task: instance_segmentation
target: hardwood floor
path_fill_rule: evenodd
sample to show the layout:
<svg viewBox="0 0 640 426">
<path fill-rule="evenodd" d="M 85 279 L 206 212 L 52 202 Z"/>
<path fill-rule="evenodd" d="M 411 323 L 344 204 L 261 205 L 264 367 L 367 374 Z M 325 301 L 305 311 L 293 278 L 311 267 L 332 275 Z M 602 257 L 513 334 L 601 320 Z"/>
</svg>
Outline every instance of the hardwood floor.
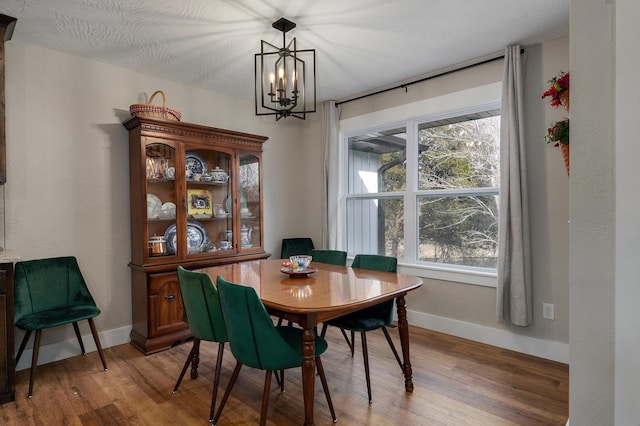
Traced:
<svg viewBox="0 0 640 426">
<path fill-rule="evenodd" d="M 381 331 L 368 333 L 373 399 L 373 404 L 368 404 L 360 342 L 358 337 L 356 355 L 352 357 L 338 329 L 329 328 L 326 336 L 330 347 L 322 357 L 339 425 L 565 425 L 568 417 L 568 366 L 418 328 L 410 327 L 414 393 L 405 394 L 402 375 Z M 203 342 L 201 348 L 200 376 L 194 381 L 186 374 L 178 393 L 172 394 L 173 386 L 191 346 L 191 341 L 166 351 L 145 357 L 128 344 L 105 349 L 109 371 L 103 372 L 97 352 L 39 366 L 32 400 L 26 398 L 29 378 L 29 370 L 18 371 L 16 402 L 0 405 L 0 425 L 175 425 L 208 424 L 208 419 L 217 344 Z M 264 373 L 244 366 L 218 425 L 258 424 Z M 285 373 L 286 393 L 280 394 L 277 386 L 272 384 L 268 425 L 302 425 L 303 411 L 300 369 L 291 369 Z M 314 410 L 316 425 L 332 424 L 330 414 L 318 379 Z M 224 358 L 218 402 L 236 363 L 227 345 Z M 398 347 L 397 330 L 390 330 Z"/>
</svg>

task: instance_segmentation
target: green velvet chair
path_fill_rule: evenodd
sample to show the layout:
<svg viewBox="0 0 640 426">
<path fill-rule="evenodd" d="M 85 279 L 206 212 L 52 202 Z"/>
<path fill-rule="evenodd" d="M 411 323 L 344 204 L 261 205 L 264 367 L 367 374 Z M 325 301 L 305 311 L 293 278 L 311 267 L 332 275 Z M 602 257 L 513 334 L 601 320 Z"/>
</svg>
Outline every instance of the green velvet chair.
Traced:
<svg viewBox="0 0 640 426">
<path fill-rule="evenodd" d="M 308 237 L 302 237 L 298 238 L 288 238 L 282 240 L 281 255 L 281 259 L 287 259 L 291 256 L 296 255 L 310 255 L 312 250 L 314 249 L 314 245 L 312 239 Z"/>
<path fill-rule="evenodd" d="M 84 320 L 88 321 L 104 370 L 108 370 L 96 328 L 93 320 L 100 312 L 86 285 L 75 257 L 59 257 L 19 262 L 15 264 L 15 284 L 14 317 L 16 326 L 26 331 L 16 357 L 17 364 L 33 331 L 35 331 L 28 395 L 32 397 L 42 333 L 42 330 L 72 323 L 83 356 L 85 351 L 78 325 L 79 321 Z"/>
<path fill-rule="evenodd" d="M 351 351 L 353 358 L 355 345 L 355 332 L 360 332 L 362 344 L 366 380 L 369 402 L 372 403 L 372 397 L 366 336 L 366 332 L 375 330 L 381 328 L 392 351 L 402 371 L 402 363 L 388 331 L 386 327 L 392 325 L 393 317 L 394 300 L 390 300 L 379 304 L 329 321 L 323 325 L 321 336 L 325 336 L 328 325 L 339 327 Z M 378 255 L 369 255 L 357 254 L 350 267 L 388 272 L 397 272 L 397 258 Z M 351 339 L 347 338 L 346 331 L 351 331 Z"/>
<path fill-rule="evenodd" d="M 219 276 L 217 282 L 231 350 L 237 362 L 213 422 L 217 424 L 223 409 L 243 365 L 266 371 L 263 394 L 260 425 L 265 425 L 267 415 L 272 372 L 302 366 L 302 330 L 291 326 L 275 327 L 267 311 L 253 288 L 228 282 Z M 315 361 L 333 421 L 337 422 L 320 356 L 327 348 L 327 343 L 323 338 L 315 337 Z"/>
<path fill-rule="evenodd" d="M 338 250 L 318 249 L 314 249 L 311 251 L 312 261 L 315 262 L 323 263 L 342 266 L 346 266 L 347 256 L 347 252 Z"/>
<path fill-rule="evenodd" d="M 214 376 L 209 422 L 213 421 L 214 411 L 220 379 L 225 342 L 228 340 L 218 292 L 210 276 L 205 273 L 189 271 L 179 266 L 177 271 L 181 295 L 189 327 L 193 337 L 193 345 L 174 388 L 173 393 L 177 392 L 189 365 L 199 353 L 201 341 L 218 342 L 218 353 Z"/>
</svg>

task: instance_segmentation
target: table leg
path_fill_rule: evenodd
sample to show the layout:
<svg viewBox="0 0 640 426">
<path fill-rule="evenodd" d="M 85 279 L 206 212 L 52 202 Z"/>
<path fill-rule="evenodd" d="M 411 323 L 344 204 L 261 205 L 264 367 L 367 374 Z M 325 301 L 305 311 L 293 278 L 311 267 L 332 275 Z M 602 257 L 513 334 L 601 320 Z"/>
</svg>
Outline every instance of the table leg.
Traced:
<svg viewBox="0 0 640 426">
<path fill-rule="evenodd" d="M 314 425 L 313 415 L 314 405 L 315 383 L 315 334 L 312 326 L 311 328 L 304 328 L 302 336 L 302 375 L 303 391 L 305 416 L 304 426 L 310 426 Z"/>
<path fill-rule="evenodd" d="M 405 379 L 405 390 L 408 392 L 412 392 L 414 387 L 412 380 L 412 369 L 410 361 L 409 346 L 409 337 L 408 324 L 406 312 L 406 304 L 404 296 L 398 296 L 396 300 L 398 319 L 398 326 L 400 337 L 403 356 L 403 372 Z"/>
</svg>

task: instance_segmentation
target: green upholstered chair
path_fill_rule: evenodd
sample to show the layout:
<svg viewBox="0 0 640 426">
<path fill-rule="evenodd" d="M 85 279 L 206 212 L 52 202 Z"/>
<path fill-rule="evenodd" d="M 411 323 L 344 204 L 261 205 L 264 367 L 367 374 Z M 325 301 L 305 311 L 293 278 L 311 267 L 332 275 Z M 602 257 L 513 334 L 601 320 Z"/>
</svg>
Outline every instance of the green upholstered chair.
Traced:
<svg viewBox="0 0 640 426">
<path fill-rule="evenodd" d="M 14 312 L 15 325 L 26 331 L 16 357 L 17 364 L 33 331 L 35 331 L 28 396 L 32 397 L 42 330 L 72 323 L 83 356 L 85 351 L 78 325 L 79 321 L 87 319 L 104 369 L 108 370 L 93 318 L 101 313 L 90 293 L 84 280 L 75 257 L 58 257 L 19 262 L 15 265 L 15 289 Z"/>
<path fill-rule="evenodd" d="M 266 371 L 263 395 L 260 424 L 265 426 L 272 372 L 302 366 L 302 329 L 287 326 L 275 328 L 267 311 L 253 288 L 228 282 L 219 276 L 217 282 L 231 350 L 237 363 L 213 422 L 216 424 L 243 365 Z M 320 356 L 327 348 L 327 343 L 323 338 L 315 337 L 315 363 L 334 422 L 336 418 Z"/>
<path fill-rule="evenodd" d="M 228 340 L 218 292 L 210 276 L 205 273 L 189 271 L 180 266 L 177 271 L 181 295 L 189 327 L 193 337 L 193 345 L 174 388 L 172 393 L 176 393 L 189 365 L 199 353 L 201 341 L 218 342 L 218 353 L 214 376 L 209 422 L 213 421 L 214 411 L 220 379 L 225 342 Z"/>
<path fill-rule="evenodd" d="M 316 249 L 311 250 L 312 261 L 315 262 L 344 266 L 346 265 L 347 257 L 347 252 L 338 250 Z"/>
<path fill-rule="evenodd" d="M 281 259 L 287 259 L 291 256 L 296 255 L 310 255 L 312 250 L 314 249 L 314 245 L 312 239 L 308 237 L 302 237 L 298 238 L 288 238 L 282 240 L 281 255 Z"/>
<path fill-rule="evenodd" d="M 362 343 L 363 354 L 368 395 L 370 404 L 372 401 L 366 332 L 375 330 L 381 328 L 401 369 L 402 365 L 400 358 L 386 327 L 392 325 L 393 317 L 394 300 L 390 300 L 368 308 L 331 320 L 324 324 L 321 334 L 324 338 L 328 325 L 339 327 L 350 348 L 352 357 L 354 355 L 355 339 L 355 332 L 360 332 Z M 397 258 L 378 255 L 367 255 L 357 254 L 354 259 L 351 266 L 357 268 L 381 271 L 386 272 L 397 272 Z M 351 331 L 351 339 L 348 338 L 345 331 Z"/>
</svg>

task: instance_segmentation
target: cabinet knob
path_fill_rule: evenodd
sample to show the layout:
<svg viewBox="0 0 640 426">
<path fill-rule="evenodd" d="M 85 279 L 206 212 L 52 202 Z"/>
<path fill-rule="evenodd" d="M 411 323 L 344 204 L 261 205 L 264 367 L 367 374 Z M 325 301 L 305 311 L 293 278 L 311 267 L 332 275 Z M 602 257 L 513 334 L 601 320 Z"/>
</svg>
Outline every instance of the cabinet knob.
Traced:
<svg viewBox="0 0 640 426">
<path fill-rule="evenodd" d="M 177 295 L 175 294 L 170 294 L 166 296 L 165 295 L 165 299 L 168 301 L 172 301 L 176 299 Z"/>
</svg>

